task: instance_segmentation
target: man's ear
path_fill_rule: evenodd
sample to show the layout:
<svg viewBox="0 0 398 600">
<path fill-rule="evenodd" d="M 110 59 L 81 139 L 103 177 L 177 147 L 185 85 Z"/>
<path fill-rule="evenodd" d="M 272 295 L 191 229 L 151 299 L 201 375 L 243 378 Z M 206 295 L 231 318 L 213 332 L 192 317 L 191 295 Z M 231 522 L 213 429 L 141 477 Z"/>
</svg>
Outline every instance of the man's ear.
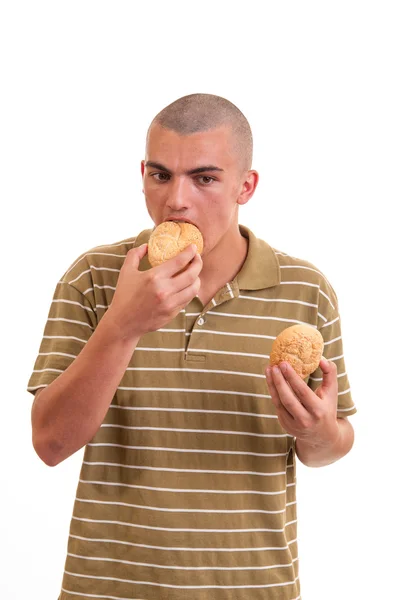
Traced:
<svg viewBox="0 0 398 600">
<path fill-rule="evenodd" d="M 258 172 L 254 170 L 247 171 L 246 177 L 242 184 L 240 193 L 238 197 L 237 202 L 239 205 L 243 205 L 247 203 L 253 195 L 256 189 L 259 180 L 259 176 Z"/>
</svg>

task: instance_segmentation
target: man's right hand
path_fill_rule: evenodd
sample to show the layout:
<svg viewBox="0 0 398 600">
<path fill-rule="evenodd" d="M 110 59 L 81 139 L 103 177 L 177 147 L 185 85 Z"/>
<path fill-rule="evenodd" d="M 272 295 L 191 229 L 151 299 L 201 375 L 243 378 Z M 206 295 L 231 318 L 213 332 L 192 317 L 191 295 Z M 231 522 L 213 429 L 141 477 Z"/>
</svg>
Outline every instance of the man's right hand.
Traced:
<svg viewBox="0 0 398 600">
<path fill-rule="evenodd" d="M 132 249 L 128 252 L 120 272 L 114 296 L 107 313 L 107 320 L 111 317 L 112 323 L 118 327 L 123 338 L 138 338 L 146 333 L 157 330 L 169 322 L 197 295 L 200 288 L 200 280 L 198 276 L 203 266 L 202 260 L 193 243 L 176 256 L 162 264 L 145 271 L 138 271 L 140 260 L 147 254 L 148 245 L 144 244 L 136 248 Z"/>
</svg>

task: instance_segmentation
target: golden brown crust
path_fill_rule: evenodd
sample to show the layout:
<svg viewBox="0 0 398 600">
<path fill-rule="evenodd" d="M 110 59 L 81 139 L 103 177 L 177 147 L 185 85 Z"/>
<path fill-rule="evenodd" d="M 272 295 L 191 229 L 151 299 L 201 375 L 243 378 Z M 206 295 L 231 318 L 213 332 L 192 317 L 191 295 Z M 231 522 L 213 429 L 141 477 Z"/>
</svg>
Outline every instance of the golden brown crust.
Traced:
<svg viewBox="0 0 398 600">
<path fill-rule="evenodd" d="M 300 376 L 304 379 L 318 368 L 322 356 L 324 345 L 324 341 L 320 332 L 316 329 L 308 325 L 302 325 L 298 324 L 287 328 L 280 333 L 274 341 L 272 347 L 270 357 L 270 366 L 277 365 L 284 361 L 288 362 Z"/>
<path fill-rule="evenodd" d="M 159 265 L 175 256 L 192 243 L 196 244 L 199 254 L 203 253 L 203 238 L 201 233 L 197 227 L 189 223 L 181 222 L 166 221 L 157 226 L 150 236 L 148 243 L 148 259 L 152 267 Z"/>
</svg>

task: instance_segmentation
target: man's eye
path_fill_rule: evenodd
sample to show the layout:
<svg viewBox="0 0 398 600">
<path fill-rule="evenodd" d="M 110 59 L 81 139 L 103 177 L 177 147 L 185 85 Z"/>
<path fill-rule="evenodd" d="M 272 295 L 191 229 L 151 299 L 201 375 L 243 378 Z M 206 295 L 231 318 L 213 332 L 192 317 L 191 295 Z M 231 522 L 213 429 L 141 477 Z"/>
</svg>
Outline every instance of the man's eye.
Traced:
<svg viewBox="0 0 398 600">
<path fill-rule="evenodd" d="M 169 175 L 166 173 L 154 173 L 150 175 L 155 178 L 158 181 L 166 181 L 169 179 Z"/>
<path fill-rule="evenodd" d="M 201 176 L 197 178 L 203 180 L 202 182 L 204 185 L 208 185 L 215 180 L 213 179 L 215 178 L 208 176 Z"/>
</svg>

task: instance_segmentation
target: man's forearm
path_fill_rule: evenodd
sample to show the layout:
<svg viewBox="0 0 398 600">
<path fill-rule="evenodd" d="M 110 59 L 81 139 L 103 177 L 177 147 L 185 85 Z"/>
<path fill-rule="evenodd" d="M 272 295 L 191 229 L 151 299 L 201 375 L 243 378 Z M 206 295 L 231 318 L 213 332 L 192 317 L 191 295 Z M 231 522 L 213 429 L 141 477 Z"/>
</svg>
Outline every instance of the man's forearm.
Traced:
<svg viewBox="0 0 398 600">
<path fill-rule="evenodd" d="M 320 446 L 312 444 L 310 441 L 305 441 L 301 439 L 296 439 L 295 448 L 296 446 L 296 453 L 300 461 L 307 466 L 312 467 L 319 467 L 328 465 L 338 460 L 347 454 L 351 450 L 354 440 L 354 431 L 350 422 L 346 419 L 338 417 L 337 422 L 339 430 L 339 435 L 335 443 L 329 446 Z"/>
<path fill-rule="evenodd" d="M 54 466 L 67 458 L 89 442 L 98 430 L 109 408 L 111 401 L 128 365 L 139 338 L 129 339 L 123 338 L 123 334 L 113 322 L 111 313 L 107 312 L 80 353 L 66 370 L 36 397 L 32 409 L 32 430 L 33 444 L 37 453 L 44 462 L 50 466 Z"/>
</svg>

